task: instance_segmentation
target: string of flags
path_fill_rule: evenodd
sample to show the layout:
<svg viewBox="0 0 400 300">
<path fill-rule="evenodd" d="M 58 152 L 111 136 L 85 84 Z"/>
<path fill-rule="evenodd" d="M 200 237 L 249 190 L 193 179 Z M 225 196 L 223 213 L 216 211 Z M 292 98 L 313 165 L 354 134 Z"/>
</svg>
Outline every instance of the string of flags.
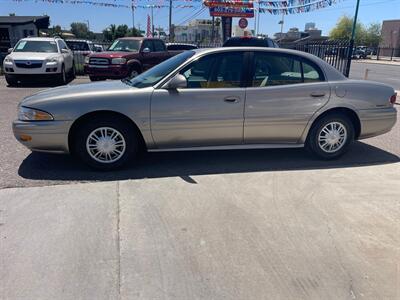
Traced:
<svg viewBox="0 0 400 300">
<path fill-rule="evenodd" d="M 333 5 L 344 0 L 293 0 L 291 1 L 260 1 L 260 5 L 268 5 L 270 6 L 265 8 L 263 7 L 258 9 L 259 13 L 269 13 L 275 15 L 287 14 L 292 14 L 305 13 L 325 8 Z M 288 2 L 294 2 L 297 4 L 294 6 L 290 6 Z"/>
</svg>

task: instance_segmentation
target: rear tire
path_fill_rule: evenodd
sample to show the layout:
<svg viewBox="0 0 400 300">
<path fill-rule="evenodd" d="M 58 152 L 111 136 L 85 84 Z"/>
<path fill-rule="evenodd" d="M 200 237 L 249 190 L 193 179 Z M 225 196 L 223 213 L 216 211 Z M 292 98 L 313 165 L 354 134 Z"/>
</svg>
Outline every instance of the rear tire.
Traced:
<svg viewBox="0 0 400 300">
<path fill-rule="evenodd" d="M 77 129 L 72 141 L 73 145 L 73 153 L 77 155 L 82 161 L 91 167 L 100 170 L 114 170 L 122 167 L 137 157 L 139 150 L 139 139 L 136 130 L 132 124 L 114 116 L 106 118 L 102 117 L 93 117 L 90 121 L 83 124 Z"/>
<path fill-rule="evenodd" d="M 329 114 L 316 121 L 312 126 L 308 135 L 306 143 L 306 149 L 313 154 L 322 159 L 328 160 L 337 158 L 344 154 L 354 140 L 355 136 L 355 129 L 350 119 L 346 115 L 340 114 Z"/>
<path fill-rule="evenodd" d="M 92 81 L 92 82 L 104 80 L 103 78 L 93 76 L 89 76 L 90 81 Z"/>
</svg>

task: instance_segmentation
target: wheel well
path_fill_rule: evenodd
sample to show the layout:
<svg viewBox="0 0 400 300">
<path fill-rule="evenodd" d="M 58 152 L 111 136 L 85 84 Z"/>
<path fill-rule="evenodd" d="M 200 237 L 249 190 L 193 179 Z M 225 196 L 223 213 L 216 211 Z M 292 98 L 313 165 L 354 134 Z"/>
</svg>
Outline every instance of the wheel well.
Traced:
<svg viewBox="0 0 400 300">
<path fill-rule="evenodd" d="M 131 70 L 135 69 L 139 71 L 141 74 L 142 70 L 142 66 L 137 62 L 132 62 L 129 67 L 129 70 Z"/>
<path fill-rule="evenodd" d="M 319 120 L 324 117 L 331 114 L 343 114 L 347 116 L 351 121 L 354 127 L 355 133 L 355 139 L 358 139 L 359 136 L 361 131 L 361 123 L 359 118 L 355 111 L 351 109 L 342 107 L 340 108 L 333 108 L 328 110 L 324 112 L 314 120 L 313 125 Z"/>
<path fill-rule="evenodd" d="M 94 111 L 81 116 L 75 120 L 71 127 L 69 131 L 68 138 L 68 144 L 70 152 L 72 153 L 74 148 L 73 145 L 74 140 L 74 136 L 81 125 L 93 119 L 93 117 L 101 117 L 106 118 L 112 116 L 114 116 L 122 119 L 133 128 L 139 139 L 139 144 L 141 149 L 146 149 L 146 145 L 143 137 L 137 125 L 130 118 L 123 114 L 118 112 L 112 111 Z"/>
</svg>

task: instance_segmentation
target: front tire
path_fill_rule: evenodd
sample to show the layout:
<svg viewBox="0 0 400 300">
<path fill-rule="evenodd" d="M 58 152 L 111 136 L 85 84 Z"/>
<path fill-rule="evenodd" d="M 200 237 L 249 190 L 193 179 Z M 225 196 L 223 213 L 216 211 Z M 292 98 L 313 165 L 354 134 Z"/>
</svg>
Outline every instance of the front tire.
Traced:
<svg viewBox="0 0 400 300">
<path fill-rule="evenodd" d="M 107 119 L 96 117 L 81 125 L 77 130 L 73 140 L 73 152 L 84 162 L 91 167 L 100 170 L 111 170 L 121 168 L 136 157 L 139 151 L 139 141 L 134 127 L 127 122 L 116 117 L 107 117 Z"/>
<path fill-rule="evenodd" d="M 67 83 L 67 77 L 65 69 L 65 67 L 66 66 L 62 65 L 61 72 L 59 75 L 58 81 L 60 85 L 66 85 Z"/>
<path fill-rule="evenodd" d="M 8 86 L 13 87 L 17 85 L 18 83 L 18 79 L 15 75 L 11 75 L 5 74 L 5 78 L 8 85 Z"/>
<path fill-rule="evenodd" d="M 340 114 L 330 114 L 318 120 L 312 127 L 307 138 L 306 145 L 307 150 L 318 157 L 326 160 L 338 158 L 346 152 L 353 141 L 355 137 L 355 129 L 350 119 L 346 115 Z"/>
</svg>

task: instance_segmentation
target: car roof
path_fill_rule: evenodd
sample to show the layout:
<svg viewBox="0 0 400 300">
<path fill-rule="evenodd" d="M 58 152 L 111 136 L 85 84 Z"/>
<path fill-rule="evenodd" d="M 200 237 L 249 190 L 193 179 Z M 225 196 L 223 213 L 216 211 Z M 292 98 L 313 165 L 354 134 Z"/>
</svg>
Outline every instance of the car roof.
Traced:
<svg viewBox="0 0 400 300">
<path fill-rule="evenodd" d="M 92 43 L 92 41 L 81 39 L 68 39 L 64 41 L 67 42 L 81 42 Z"/>
<path fill-rule="evenodd" d="M 227 40 L 240 40 L 244 39 L 251 40 L 272 40 L 271 38 L 265 37 L 258 37 L 248 36 L 250 37 L 244 36 L 241 36 L 237 37 L 232 37 Z"/>
<path fill-rule="evenodd" d="M 59 37 L 27 37 L 25 38 L 20 39 L 23 40 L 31 40 L 46 41 L 53 41 L 57 39 L 62 39 Z"/>
</svg>

